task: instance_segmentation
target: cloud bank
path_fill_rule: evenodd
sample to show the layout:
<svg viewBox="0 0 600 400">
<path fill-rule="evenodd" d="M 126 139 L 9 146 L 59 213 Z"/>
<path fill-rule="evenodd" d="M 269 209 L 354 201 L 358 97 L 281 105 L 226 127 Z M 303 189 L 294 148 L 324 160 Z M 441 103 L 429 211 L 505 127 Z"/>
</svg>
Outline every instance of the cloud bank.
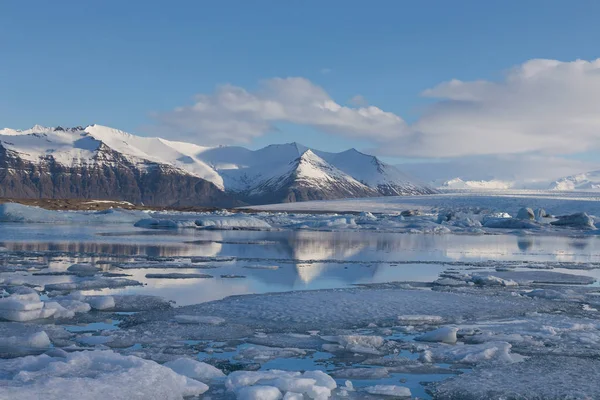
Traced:
<svg viewBox="0 0 600 400">
<path fill-rule="evenodd" d="M 282 122 L 308 126 L 328 133 L 371 141 L 376 153 L 383 155 L 417 157 L 454 157 L 468 155 L 536 153 L 560 155 L 589 151 L 600 147 L 600 60 L 564 62 L 554 60 L 534 59 L 512 68 L 500 82 L 452 80 L 423 91 L 421 95 L 435 100 L 412 125 L 408 125 L 399 115 L 356 101 L 350 102 L 350 106 L 343 106 L 334 101 L 324 89 L 303 78 L 277 78 L 264 81 L 257 91 L 251 92 L 239 87 L 227 85 L 218 88 L 215 93 L 198 95 L 193 105 L 155 115 L 159 125 L 183 138 L 205 144 L 247 143 L 260 136 L 276 130 L 276 123 Z"/>
<path fill-rule="evenodd" d="M 398 116 L 373 106 L 355 107 L 343 106 L 337 103 L 320 87 L 303 78 L 274 78 L 263 82 L 259 90 L 253 93 L 239 87 L 228 85 L 219 87 L 213 95 L 198 95 L 193 105 L 176 109 L 172 112 L 159 114 L 155 116 L 160 124 L 181 137 L 197 141 L 203 144 L 218 144 L 247 143 L 255 138 L 276 130 L 275 123 L 280 122 L 309 126 L 322 131 L 356 138 L 373 137 L 379 142 L 396 140 L 398 133 L 407 129 L 405 122 Z"/>
</svg>

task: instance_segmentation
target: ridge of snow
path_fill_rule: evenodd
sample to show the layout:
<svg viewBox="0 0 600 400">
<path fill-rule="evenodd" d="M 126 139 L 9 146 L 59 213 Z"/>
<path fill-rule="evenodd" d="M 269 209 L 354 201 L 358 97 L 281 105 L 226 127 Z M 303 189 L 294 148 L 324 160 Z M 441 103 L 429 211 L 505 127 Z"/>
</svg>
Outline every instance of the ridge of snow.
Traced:
<svg viewBox="0 0 600 400">
<path fill-rule="evenodd" d="M 562 191 L 584 190 L 595 191 L 600 191 L 600 170 L 583 173 L 569 176 L 561 178 L 551 183 L 549 189 L 553 190 Z"/>
<path fill-rule="evenodd" d="M 446 181 L 440 186 L 440 188 L 449 189 L 509 189 L 513 188 L 514 184 L 513 182 L 493 179 L 491 180 L 464 180 L 458 177 L 453 179 Z"/>
</svg>

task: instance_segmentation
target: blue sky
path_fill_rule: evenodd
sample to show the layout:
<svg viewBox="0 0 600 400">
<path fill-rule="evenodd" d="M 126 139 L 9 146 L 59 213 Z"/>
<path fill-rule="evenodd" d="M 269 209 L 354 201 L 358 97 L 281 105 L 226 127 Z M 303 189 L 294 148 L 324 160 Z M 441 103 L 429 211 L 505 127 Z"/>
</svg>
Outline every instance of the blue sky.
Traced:
<svg viewBox="0 0 600 400">
<path fill-rule="evenodd" d="M 325 127 L 319 122 L 298 123 L 298 117 L 268 122 L 269 130 L 243 140 L 253 149 L 274 142 L 296 141 L 325 150 L 340 150 L 351 147 L 372 150 L 389 159 L 453 157 L 468 155 L 458 151 L 424 151 L 413 143 L 430 143 L 424 138 L 447 134 L 440 128 L 429 133 L 431 121 L 418 122 L 430 106 L 454 101 L 455 93 L 440 100 L 422 97 L 420 93 L 452 79 L 502 81 L 509 69 L 538 58 L 570 62 L 580 59 L 594 61 L 598 56 L 600 2 L 590 1 L 452 1 L 326 1 L 228 1 L 210 2 L 188 1 L 97 1 L 1 1 L 0 6 L 0 126 L 26 128 L 36 124 L 53 126 L 98 123 L 135 133 L 177 136 L 173 109 L 192 105 L 197 94 L 211 96 L 219 85 L 232 85 L 252 93 L 263 89 L 265 79 L 299 77 L 324 90 L 337 104 L 344 106 L 355 95 L 363 96 L 369 104 L 401 118 L 407 124 L 416 126 L 406 129 L 405 140 L 386 147 L 387 135 L 374 141 L 368 128 L 346 136 L 343 123 Z M 196 135 L 188 132 L 186 139 L 202 143 L 212 136 L 206 129 Z M 523 151 L 554 154 L 560 151 L 532 146 Z M 578 147 L 568 151 L 567 157 L 590 151 Z M 491 153 L 474 147 L 473 154 Z M 239 115 L 228 112 L 222 118 Z M 194 116 L 194 123 L 205 116 Z M 505 149 L 506 154 L 520 149 Z"/>
</svg>

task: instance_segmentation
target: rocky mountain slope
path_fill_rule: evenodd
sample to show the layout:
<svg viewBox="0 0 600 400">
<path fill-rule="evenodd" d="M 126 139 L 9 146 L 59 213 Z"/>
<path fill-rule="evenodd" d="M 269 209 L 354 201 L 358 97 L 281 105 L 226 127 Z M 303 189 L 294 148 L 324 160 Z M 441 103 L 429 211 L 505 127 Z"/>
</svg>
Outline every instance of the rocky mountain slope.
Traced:
<svg viewBox="0 0 600 400">
<path fill-rule="evenodd" d="M 353 149 L 340 153 L 328 153 L 310 149 L 295 143 L 270 146 L 254 151 L 239 147 L 204 147 L 188 143 L 136 136 L 118 130 L 97 125 L 87 127 L 63 128 L 50 128 L 38 126 L 23 131 L 0 129 L 0 197 L 109 199 L 156 206 L 215 206 L 230 207 L 234 205 L 388 195 L 402 195 L 434 193 L 433 189 L 412 180 L 394 167 Z"/>
</svg>

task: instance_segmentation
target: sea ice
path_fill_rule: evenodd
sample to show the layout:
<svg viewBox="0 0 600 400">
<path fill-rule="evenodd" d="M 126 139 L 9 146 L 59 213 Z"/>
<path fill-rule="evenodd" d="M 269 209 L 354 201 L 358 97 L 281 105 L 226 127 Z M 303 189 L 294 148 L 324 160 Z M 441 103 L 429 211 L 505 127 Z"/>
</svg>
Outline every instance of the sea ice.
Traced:
<svg viewBox="0 0 600 400">
<path fill-rule="evenodd" d="M 86 301 L 93 309 L 98 310 L 106 310 L 111 309 L 115 307 L 115 299 L 111 296 L 87 296 Z"/>
<path fill-rule="evenodd" d="M 266 230 L 271 229 L 271 225 L 264 221 L 256 217 L 238 214 L 232 215 L 207 215 L 196 219 L 195 224 L 200 228 L 222 230 Z"/>
<path fill-rule="evenodd" d="M 11 356 L 33 354 L 38 354 L 50 348 L 51 344 L 49 337 L 43 330 L 38 332 L 15 336 L 0 336 L 0 356 L 4 357 Z M 0 372 L 0 380 L 1 378 L 1 370 Z"/>
<path fill-rule="evenodd" d="M 310 399 L 321 400 L 325 400 L 331 396 L 331 391 L 337 387 L 335 380 L 325 373 L 321 371 L 292 372 L 276 370 L 269 370 L 265 371 L 236 371 L 231 373 L 227 378 L 225 382 L 227 389 L 236 393 L 239 400 L 241 392 L 254 395 L 255 391 L 250 391 L 249 388 L 258 387 L 258 392 L 262 387 L 276 388 L 280 397 L 282 392 L 288 392 L 304 394 Z M 248 397 L 252 399 L 262 399 L 262 397 Z M 270 390 L 275 396 L 275 391 Z"/>
<path fill-rule="evenodd" d="M 381 353 L 379 350 L 384 344 L 384 339 L 380 336 L 356 335 L 341 335 L 339 336 L 323 336 L 322 339 L 332 342 L 338 343 L 341 347 L 340 349 L 351 352 L 377 355 Z"/>
<path fill-rule="evenodd" d="M 551 222 L 551 225 L 559 226 L 572 227 L 586 229 L 596 229 L 593 218 L 590 217 L 587 213 L 583 212 L 573 214 L 564 216 L 558 216 L 558 220 Z"/>
<path fill-rule="evenodd" d="M 512 363 L 514 360 L 510 353 L 511 343 L 497 341 L 495 342 L 488 342 L 480 344 L 473 344 L 441 345 L 427 350 L 422 353 L 420 359 L 424 362 L 436 362 L 466 364 L 477 364 L 484 361 L 493 360 L 503 363 Z"/>
<path fill-rule="evenodd" d="M 405 387 L 394 385 L 375 385 L 373 386 L 369 386 L 362 389 L 367 393 L 375 395 L 387 396 L 400 397 L 410 397 L 411 393 L 410 389 Z"/>
<path fill-rule="evenodd" d="M 600 398 L 600 386 L 597 379 L 600 374 L 600 362 L 594 358 L 589 358 L 546 356 L 538 356 L 529 358 L 522 362 L 509 364 L 496 364 L 475 369 L 471 372 L 441 382 L 433 386 L 434 399 L 489 400 L 517 399 L 546 400 L 578 399 L 580 400 Z"/>
<path fill-rule="evenodd" d="M 432 315 L 399 315 L 397 318 L 399 324 L 404 325 L 412 325 L 433 324 L 440 324 L 443 320 L 442 316 Z"/>
<path fill-rule="evenodd" d="M 79 276 L 92 276 L 101 271 L 101 269 L 95 266 L 88 264 L 74 264 L 67 268 L 67 272 L 71 272 Z"/>
<path fill-rule="evenodd" d="M 188 396 L 197 396 L 208 390 L 208 385 L 179 374 L 168 368 L 159 364 L 133 356 L 123 356 L 110 351 L 84 351 L 71 353 L 64 358 L 50 357 L 46 355 L 34 356 L 11 360 L 0 360 L 0 398 L 9 399 L 22 398 L 26 399 L 41 398 L 48 400 L 76 399 L 91 400 L 108 397 L 115 399 L 129 400 L 136 398 L 163 400 L 178 400 Z"/>
<path fill-rule="evenodd" d="M 257 345 L 252 346 L 241 349 L 238 354 L 234 358 L 238 360 L 248 360 L 263 363 L 270 360 L 281 358 L 291 358 L 306 355 L 306 351 L 298 348 L 280 348 Z"/>
<path fill-rule="evenodd" d="M 427 342 L 438 342 L 450 344 L 453 344 L 457 342 L 457 335 L 458 329 L 454 327 L 443 327 L 426 333 L 415 338 L 415 340 Z"/>
<path fill-rule="evenodd" d="M 223 324 L 227 321 L 223 318 L 214 316 L 189 315 L 179 314 L 174 317 L 175 321 L 181 324 L 198 324 L 219 325 Z"/>
<path fill-rule="evenodd" d="M 187 358 L 181 358 L 162 364 L 171 369 L 177 373 L 205 383 L 210 383 L 211 380 L 225 377 L 225 374 L 217 368 L 209 364 Z"/>
<path fill-rule="evenodd" d="M 87 211 L 67 211 L 47 210 L 39 207 L 22 205 L 15 203 L 5 203 L 0 205 L 0 222 L 48 223 L 70 224 L 75 223 L 125 223 L 132 224 L 146 214 L 142 211 L 133 211 L 121 209 L 111 209 L 93 212 Z"/>
<path fill-rule="evenodd" d="M 239 389 L 236 393 L 237 400 L 278 400 L 282 398 L 281 391 L 277 388 L 272 386 L 262 385 L 255 386 L 245 387 Z"/>
</svg>

